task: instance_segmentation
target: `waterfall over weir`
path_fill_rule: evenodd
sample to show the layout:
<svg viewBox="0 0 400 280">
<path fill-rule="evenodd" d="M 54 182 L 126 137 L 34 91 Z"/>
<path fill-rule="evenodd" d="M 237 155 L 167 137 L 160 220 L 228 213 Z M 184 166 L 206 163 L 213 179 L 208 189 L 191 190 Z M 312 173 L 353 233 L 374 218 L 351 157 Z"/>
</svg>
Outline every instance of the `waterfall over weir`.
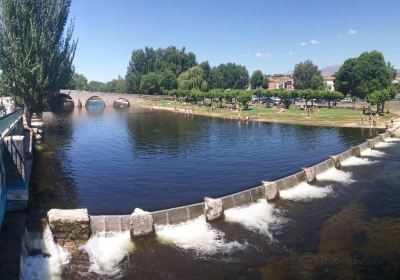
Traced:
<svg viewBox="0 0 400 280">
<path fill-rule="evenodd" d="M 23 240 L 23 252 L 21 270 L 22 268 L 22 279 L 27 280 L 37 280 L 58 279 L 62 279 L 62 269 L 64 265 L 68 264 L 70 256 L 66 250 L 54 242 L 54 237 L 48 225 L 43 232 L 31 231 L 26 230 Z"/>
</svg>

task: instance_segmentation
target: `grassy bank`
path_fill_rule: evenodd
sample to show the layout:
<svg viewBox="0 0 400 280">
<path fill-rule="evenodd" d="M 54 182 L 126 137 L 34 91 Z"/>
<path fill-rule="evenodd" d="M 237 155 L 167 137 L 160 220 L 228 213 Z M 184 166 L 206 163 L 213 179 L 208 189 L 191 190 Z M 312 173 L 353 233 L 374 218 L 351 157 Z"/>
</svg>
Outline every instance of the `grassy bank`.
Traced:
<svg viewBox="0 0 400 280">
<path fill-rule="evenodd" d="M 277 123 L 285 123 L 309 125 L 348 127 L 374 127 L 368 123 L 368 115 L 363 115 L 364 124 L 361 123 L 360 110 L 344 109 L 315 109 L 310 112 L 310 118 L 307 114 L 307 111 L 301 110 L 297 107 L 292 105 L 289 110 L 278 110 L 274 108 L 266 108 L 265 105 L 251 105 L 248 110 L 234 110 L 222 108 L 211 108 L 206 106 L 191 104 L 187 104 L 174 101 L 161 100 L 159 101 L 149 101 L 142 104 L 144 108 L 152 108 L 158 110 L 166 110 L 173 111 L 177 113 L 182 113 L 225 118 L 230 119 L 259 121 Z M 380 128 L 384 128 L 390 124 L 390 119 L 392 116 L 396 118 L 400 115 L 393 113 L 382 116 L 375 116 L 376 126 Z"/>
</svg>

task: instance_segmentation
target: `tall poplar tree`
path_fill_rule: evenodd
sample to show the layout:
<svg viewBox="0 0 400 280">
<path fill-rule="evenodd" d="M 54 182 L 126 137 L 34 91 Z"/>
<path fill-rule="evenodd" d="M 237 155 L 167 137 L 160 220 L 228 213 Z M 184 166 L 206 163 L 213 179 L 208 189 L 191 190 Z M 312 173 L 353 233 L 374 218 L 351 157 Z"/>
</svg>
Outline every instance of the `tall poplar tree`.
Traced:
<svg viewBox="0 0 400 280">
<path fill-rule="evenodd" d="M 72 38 L 73 30 L 73 23 L 66 29 L 71 2 L 71 0 L 2 0 L 0 3 L 1 7 L 0 36 L 0 67 L 2 71 L 0 85 L 3 92 L 7 92 L 13 95 L 23 103 L 27 125 L 30 126 L 32 113 L 40 113 L 49 105 L 57 92 L 68 84 L 74 72 L 73 61 L 77 44 Z"/>
</svg>

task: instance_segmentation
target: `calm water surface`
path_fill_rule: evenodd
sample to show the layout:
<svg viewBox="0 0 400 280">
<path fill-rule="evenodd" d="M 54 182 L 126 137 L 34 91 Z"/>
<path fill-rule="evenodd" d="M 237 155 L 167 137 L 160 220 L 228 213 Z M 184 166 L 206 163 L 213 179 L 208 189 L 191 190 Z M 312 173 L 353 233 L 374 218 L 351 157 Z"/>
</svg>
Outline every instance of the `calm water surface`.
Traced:
<svg viewBox="0 0 400 280">
<path fill-rule="evenodd" d="M 374 135 L 374 131 L 349 128 L 329 128 L 223 120 L 165 112 L 150 112 L 139 109 L 118 110 L 113 108 L 102 109 L 95 106 L 88 109 L 84 108 L 58 114 L 45 113 L 43 119 L 46 124 L 44 141 L 36 162 L 33 177 L 33 191 L 31 203 L 32 208 L 65 207 L 63 208 L 85 207 L 93 214 L 129 214 L 137 207 L 147 210 L 154 210 L 177 206 L 201 201 L 204 196 L 216 197 L 232 193 L 258 185 L 263 180 L 271 180 L 291 174 L 361 142 L 365 139 Z"/>
<path fill-rule="evenodd" d="M 157 236 L 131 242 L 128 233 L 115 234 L 107 236 L 95 235 L 62 269 L 63 279 L 338 279 L 400 279 L 400 142 L 393 142 L 382 146 L 358 159 L 353 158 L 339 170 L 318 178 L 316 185 L 301 185 L 298 192 L 281 193 L 282 199 L 274 203 L 259 202 L 243 208 L 225 211 L 225 218 L 208 226 L 202 219 L 175 226 L 156 227 Z M 112 108 L 100 111 L 75 110 L 71 113 L 58 115 L 45 114 L 46 134 L 35 168 L 31 207 L 88 207 L 92 213 L 130 213 L 135 206 L 150 210 L 178 205 L 201 200 L 204 195 L 217 196 L 247 188 L 259 184 L 261 180 L 273 179 L 292 173 L 373 136 L 373 132 L 369 130 L 312 127 L 238 122 L 139 110 L 116 111 Z"/>
</svg>

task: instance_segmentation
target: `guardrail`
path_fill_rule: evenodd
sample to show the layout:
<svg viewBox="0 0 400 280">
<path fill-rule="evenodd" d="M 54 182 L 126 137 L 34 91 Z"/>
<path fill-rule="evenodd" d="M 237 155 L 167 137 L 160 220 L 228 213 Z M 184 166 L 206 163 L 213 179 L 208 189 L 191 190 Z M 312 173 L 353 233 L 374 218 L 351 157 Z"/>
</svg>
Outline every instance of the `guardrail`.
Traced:
<svg viewBox="0 0 400 280">
<path fill-rule="evenodd" d="M 4 136 L 3 133 L 8 130 L 11 129 L 15 122 L 19 120 L 19 119 L 23 114 L 23 109 L 19 108 L 18 109 L 11 113 L 2 117 L 0 117 L 0 132 L 1 136 Z"/>
</svg>

